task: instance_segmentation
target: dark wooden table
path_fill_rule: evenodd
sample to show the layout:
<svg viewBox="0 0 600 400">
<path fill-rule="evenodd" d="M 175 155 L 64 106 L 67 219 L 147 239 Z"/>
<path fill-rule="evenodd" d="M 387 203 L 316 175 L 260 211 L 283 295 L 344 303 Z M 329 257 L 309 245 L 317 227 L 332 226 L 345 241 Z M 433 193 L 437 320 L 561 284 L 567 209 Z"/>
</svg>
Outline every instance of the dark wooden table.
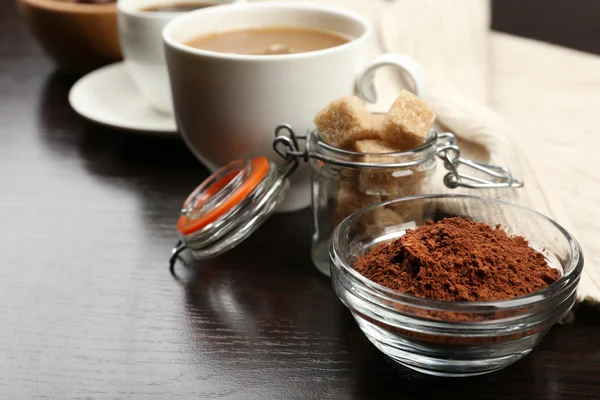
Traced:
<svg viewBox="0 0 600 400">
<path fill-rule="evenodd" d="M 0 324 L 0 399 L 52 398 L 57 399 L 226 398 L 242 399 L 411 398 L 445 398 L 451 395 L 484 399 L 600 399 L 600 325 L 584 315 L 575 324 L 556 327 L 532 354 L 504 371 L 471 379 L 444 379 L 429 377 L 395 365 L 366 340 L 325 279 L 311 265 L 308 252 L 311 229 L 308 211 L 275 217 L 237 249 L 213 261 L 180 270 L 181 280 L 172 279 L 165 264 L 176 236 L 174 225 L 182 200 L 207 174 L 179 140 L 132 136 L 87 122 L 70 110 L 66 94 L 76 79 L 56 72 L 24 29 L 10 0 L 0 0 Z M 500 1 L 496 2 L 494 27 L 552 41 L 567 38 L 572 46 L 598 51 L 598 37 L 573 33 L 562 35 L 513 10 L 543 1 Z M 563 31 L 581 21 L 598 21 L 597 1 L 577 1 L 583 8 L 570 11 L 583 19 L 564 18 L 564 2 L 544 2 L 546 15 L 562 15 Z"/>
</svg>

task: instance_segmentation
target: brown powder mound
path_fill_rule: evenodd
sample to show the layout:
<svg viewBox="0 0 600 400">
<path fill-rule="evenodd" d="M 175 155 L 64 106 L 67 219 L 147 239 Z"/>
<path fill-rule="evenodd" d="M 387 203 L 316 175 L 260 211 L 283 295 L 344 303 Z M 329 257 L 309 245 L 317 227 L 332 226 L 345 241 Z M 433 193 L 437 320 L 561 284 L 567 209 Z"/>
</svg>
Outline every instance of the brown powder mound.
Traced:
<svg viewBox="0 0 600 400">
<path fill-rule="evenodd" d="M 401 238 L 375 248 L 358 258 L 355 269 L 365 277 L 379 284 L 397 291 L 425 298 L 449 301 L 487 301 L 511 299 L 538 291 L 559 279 L 560 275 L 559 271 L 549 266 L 543 255 L 530 248 L 525 238 L 519 236 L 510 238 L 499 226 L 494 229 L 485 224 L 472 221 L 458 217 L 444 219 L 435 223 L 431 222 L 414 230 L 409 230 Z"/>
</svg>

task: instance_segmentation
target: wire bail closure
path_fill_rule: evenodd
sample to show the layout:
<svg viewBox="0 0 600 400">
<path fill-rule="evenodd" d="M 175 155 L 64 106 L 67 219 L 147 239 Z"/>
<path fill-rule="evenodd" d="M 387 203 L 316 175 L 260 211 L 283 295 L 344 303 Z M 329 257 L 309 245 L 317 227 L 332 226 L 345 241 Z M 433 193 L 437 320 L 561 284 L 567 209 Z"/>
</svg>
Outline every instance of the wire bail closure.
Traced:
<svg viewBox="0 0 600 400">
<path fill-rule="evenodd" d="M 508 168 L 461 158 L 460 155 L 460 149 L 456 142 L 455 136 L 450 132 L 438 133 L 438 139 L 447 141 L 447 143 L 439 146 L 436 153 L 439 158 L 444 161 L 444 167 L 449 171 L 444 177 L 444 183 L 447 187 L 452 189 L 460 187 L 473 189 L 496 188 L 518 188 L 523 186 L 522 180 L 514 178 L 511 172 Z M 459 165 L 464 165 L 482 173 L 490 176 L 496 180 L 488 180 L 458 171 Z"/>
<path fill-rule="evenodd" d="M 438 144 L 436 154 L 444 163 L 444 167 L 449 171 L 444 177 L 444 183 L 447 187 L 452 189 L 460 187 L 473 189 L 492 188 L 517 188 L 523 186 L 523 182 L 513 177 L 511 171 L 505 167 L 465 159 L 460 157 L 460 149 L 456 142 L 455 135 L 449 132 L 437 133 L 437 139 L 444 144 Z M 320 154 L 310 154 L 308 147 L 303 151 L 299 148 L 299 140 L 303 140 L 308 146 L 307 136 L 297 136 L 290 125 L 286 124 L 278 126 L 275 132 L 276 138 L 273 144 L 274 150 L 284 159 L 293 163 L 290 174 L 298 167 L 299 159 L 303 159 L 306 163 L 310 159 L 315 159 L 339 166 L 354 168 L 400 168 L 411 167 L 423 162 L 422 159 L 408 162 L 390 163 L 370 163 L 350 161 L 343 161 Z M 494 179 L 486 179 L 458 171 L 459 165 L 464 165 L 489 176 Z M 321 141 L 320 145 L 332 149 L 334 148 Z M 344 154 L 354 154 L 345 150 L 336 149 Z"/>
<path fill-rule="evenodd" d="M 343 160 L 310 151 L 311 140 L 307 140 L 308 135 L 297 135 L 289 124 L 281 124 L 275 130 L 275 138 L 273 142 L 273 150 L 283 159 L 288 162 L 279 169 L 281 183 L 292 175 L 298 168 L 301 160 L 305 162 L 313 159 L 343 167 L 362 169 L 409 168 L 420 164 L 429 159 L 436 156 L 441 159 L 448 173 L 444 177 L 444 184 L 451 189 L 460 187 L 473 189 L 506 188 L 517 188 L 523 186 L 522 180 L 514 178 L 510 170 L 505 167 L 484 163 L 462 158 L 460 148 L 456 143 L 456 138 L 453 134 L 448 132 L 440 133 L 434 132 L 430 139 L 420 149 L 430 146 L 437 146 L 434 152 L 423 158 L 410 161 L 387 163 L 373 163 Z M 187 245 L 181 238 L 172 250 L 169 260 L 170 272 L 175 276 L 174 266 L 182 251 L 186 249 Z M 319 145 L 329 150 L 347 155 L 353 155 L 360 154 L 333 147 L 319 140 Z M 461 164 L 491 178 L 487 179 L 458 171 Z M 300 141 L 304 141 L 304 149 L 300 149 Z"/>
<path fill-rule="evenodd" d="M 306 145 L 306 140 L 307 136 L 297 136 L 292 128 L 289 124 L 282 124 L 277 127 L 275 131 L 275 138 L 273 144 L 273 150 L 281 157 L 285 160 L 290 162 L 283 174 L 284 178 L 287 178 L 292 175 L 299 166 L 299 160 L 301 157 L 305 163 L 309 161 L 308 149 L 300 150 L 299 144 L 298 140 L 304 140 Z"/>
</svg>

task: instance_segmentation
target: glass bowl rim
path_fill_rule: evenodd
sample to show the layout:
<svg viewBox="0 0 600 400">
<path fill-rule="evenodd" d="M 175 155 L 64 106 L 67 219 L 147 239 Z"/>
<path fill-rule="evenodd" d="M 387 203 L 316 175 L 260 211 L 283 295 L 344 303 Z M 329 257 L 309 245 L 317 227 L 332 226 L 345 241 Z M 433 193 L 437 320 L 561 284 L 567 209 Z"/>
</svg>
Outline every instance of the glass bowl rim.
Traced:
<svg viewBox="0 0 600 400">
<path fill-rule="evenodd" d="M 584 259 L 582 250 L 578 242 L 567 230 L 550 218 L 527 207 L 506 201 L 479 196 L 460 194 L 434 194 L 409 196 L 374 204 L 358 211 L 348 217 L 338 225 L 332 234 L 329 253 L 331 262 L 336 265 L 331 268 L 338 268 L 350 276 L 352 280 L 371 290 L 376 290 L 377 294 L 385 296 L 387 301 L 398 303 L 404 303 L 412 306 L 431 310 L 461 312 L 489 312 L 491 308 L 507 310 L 530 306 L 541 302 L 562 292 L 560 289 L 567 281 L 579 278 L 583 269 Z M 572 255 L 571 265 L 572 269 L 555 282 L 545 288 L 527 295 L 507 300 L 503 300 L 472 302 L 454 302 L 422 298 L 393 290 L 370 280 L 359 273 L 347 262 L 346 258 L 340 255 L 338 241 L 341 232 L 362 215 L 372 210 L 389 204 L 415 200 L 442 199 L 444 198 L 474 200 L 494 203 L 515 208 L 550 222 L 567 240 L 570 246 Z"/>
</svg>

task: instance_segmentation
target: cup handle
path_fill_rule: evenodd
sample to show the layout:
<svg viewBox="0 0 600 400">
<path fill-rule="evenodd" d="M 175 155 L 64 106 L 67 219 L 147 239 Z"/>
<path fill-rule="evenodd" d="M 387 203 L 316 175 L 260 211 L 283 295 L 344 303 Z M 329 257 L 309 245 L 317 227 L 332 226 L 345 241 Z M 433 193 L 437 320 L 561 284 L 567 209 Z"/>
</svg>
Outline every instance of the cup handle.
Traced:
<svg viewBox="0 0 600 400">
<path fill-rule="evenodd" d="M 424 99 L 427 97 L 427 84 L 425 72 L 422 66 L 414 59 L 406 55 L 394 53 L 386 53 L 377 57 L 376 59 L 366 66 L 356 79 L 355 84 L 358 95 L 369 102 L 374 103 L 377 101 L 377 95 L 374 83 L 374 78 L 376 70 L 384 66 L 392 66 L 396 67 L 409 76 L 413 83 L 413 87 L 415 90 L 415 94 Z"/>
</svg>

